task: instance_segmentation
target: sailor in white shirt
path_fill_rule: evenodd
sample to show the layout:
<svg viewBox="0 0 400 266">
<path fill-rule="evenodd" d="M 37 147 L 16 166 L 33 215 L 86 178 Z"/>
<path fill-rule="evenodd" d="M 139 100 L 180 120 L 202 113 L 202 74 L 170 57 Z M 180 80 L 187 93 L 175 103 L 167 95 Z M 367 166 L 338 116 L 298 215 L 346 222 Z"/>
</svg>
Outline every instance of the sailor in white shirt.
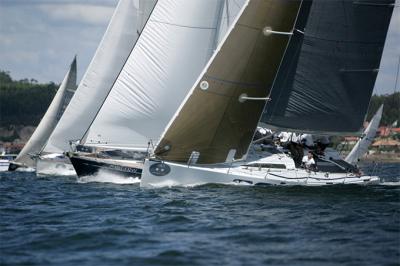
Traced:
<svg viewBox="0 0 400 266">
<path fill-rule="evenodd" d="M 315 169 L 315 160 L 313 158 L 313 154 L 311 152 L 307 152 L 309 153 L 303 157 L 302 160 L 302 165 L 305 167 L 303 168 L 310 169 Z"/>
</svg>

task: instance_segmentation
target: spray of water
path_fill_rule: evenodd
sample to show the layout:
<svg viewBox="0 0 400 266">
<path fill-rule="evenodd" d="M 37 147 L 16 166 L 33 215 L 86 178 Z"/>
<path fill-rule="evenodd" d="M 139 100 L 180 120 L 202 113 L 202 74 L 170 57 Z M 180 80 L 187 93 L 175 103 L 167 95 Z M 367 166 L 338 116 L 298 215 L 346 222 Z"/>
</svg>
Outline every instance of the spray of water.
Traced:
<svg viewBox="0 0 400 266">
<path fill-rule="evenodd" d="M 87 176 L 79 178 L 78 181 L 80 183 L 89 183 L 93 182 L 104 183 L 125 184 L 135 184 L 140 183 L 140 179 L 137 177 L 130 177 L 122 176 L 115 174 L 108 173 L 103 171 L 99 171 L 98 173 L 92 176 Z"/>
</svg>

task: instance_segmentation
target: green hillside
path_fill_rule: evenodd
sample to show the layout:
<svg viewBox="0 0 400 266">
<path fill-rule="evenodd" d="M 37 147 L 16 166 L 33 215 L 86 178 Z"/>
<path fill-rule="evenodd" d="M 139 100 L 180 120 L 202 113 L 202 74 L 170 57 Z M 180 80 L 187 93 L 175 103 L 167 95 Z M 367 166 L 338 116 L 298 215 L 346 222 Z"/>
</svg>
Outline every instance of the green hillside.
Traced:
<svg viewBox="0 0 400 266">
<path fill-rule="evenodd" d="M 0 127 L 8 127 L 12 125 L 37 126 L 48 107 L 57 90 L 58 85 L 53 83 L 44 84 L 40 84 L 34 79 L 13 80 L 8 72 L 0 71 Z"/>
<path fill-rule="evenodd" d="M 373 95 L 370 105 L 368 113 L 367 120 L 369 121 L 374 114 L 378 109 L 382 103 L 384 104 L 383 115 L 381 121 L 381 125 L 385 125 L 386 126 L 391 125 L 394 121 L 398 120 L 399 124 L 400 122 L 400 92 L 396 92 L 392 94 L 382 95 Z"/>
</svg>

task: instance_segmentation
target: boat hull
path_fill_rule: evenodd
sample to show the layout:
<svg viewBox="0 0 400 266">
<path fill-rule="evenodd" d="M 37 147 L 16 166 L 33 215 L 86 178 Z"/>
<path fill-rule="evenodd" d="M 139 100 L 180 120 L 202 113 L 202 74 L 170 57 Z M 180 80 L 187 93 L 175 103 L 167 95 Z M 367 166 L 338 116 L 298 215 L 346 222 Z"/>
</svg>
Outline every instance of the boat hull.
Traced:
<svg viewBox="0 0 400 266">
<path fill-rule="evenodd" d="M 8 167 L 8 171 L 12 171 L 25 172 L 35 172 L 35 168 L 24 166 L 26 165 L 22 165 L 14 162 L 10 162 Z"/>
<path fill-rule="evenodd" d="M 70 158 L 72 164 L 76 172 L 79 177 L 96 175 L 100 173 L 105 174 L 113 174 L 126 177 L 140 177 L 142 172 L 142 168 L 135 163 L 135 165 L 131 165 L 129 162 L 125 163 L 117 162 L 111 159 L 107 160 L 108 159 L 99 159 L 88 157 L 72 155 Z"/>
<path fill-rule="evenodd" d="M 144 165 L 141 182 L 141 187 L 189 186 L 200 185 L 209 183 L 228 184 L 259 185 L 268 185 L 291 186 L 297 185 L 304 186 L 322 186 L 340 184 L 370 184 L 379 183 L 379 178 L 375 176 L 358 176 L 346 173 L 327 173 L 308 171 L 301 169 L 266 169 L 254 170 L 239 166 L 217 166 L 211 167 L 195 166 L 191 166 L 175 163 L 146 160 Z M 160 175 L 156 170 L 162 168 L 166 169 Z"/>
<path fill-rule="evenodd" d="M 9 165 L 10 165 L 10 161 L 8 160 L 6 160 L 0 159 L 0 172 L 8 171 Z"/>
</svg>

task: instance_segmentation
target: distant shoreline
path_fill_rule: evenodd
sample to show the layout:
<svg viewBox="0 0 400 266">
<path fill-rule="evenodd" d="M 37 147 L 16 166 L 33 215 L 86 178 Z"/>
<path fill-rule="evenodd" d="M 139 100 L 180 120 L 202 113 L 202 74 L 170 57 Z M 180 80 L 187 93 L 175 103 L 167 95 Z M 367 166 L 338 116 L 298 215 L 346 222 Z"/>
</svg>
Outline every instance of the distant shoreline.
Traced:
<svg viewBox="0 0 400 266">
<path fill-rule="evenodd" d="M 400 153 L 385 153 L 383 154 L 372 154 L 364 156 L 361 160 L 361 162 L 376 162 L 395 163 L 400 163 Z"/>
</svg>

